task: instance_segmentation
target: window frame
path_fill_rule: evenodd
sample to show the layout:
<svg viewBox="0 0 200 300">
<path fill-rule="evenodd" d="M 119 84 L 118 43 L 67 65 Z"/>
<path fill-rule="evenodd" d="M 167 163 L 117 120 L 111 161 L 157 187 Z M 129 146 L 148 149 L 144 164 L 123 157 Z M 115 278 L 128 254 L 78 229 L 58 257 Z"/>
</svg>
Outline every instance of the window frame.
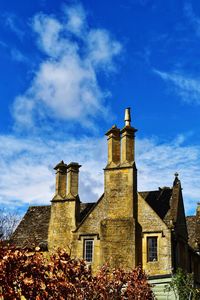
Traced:
<svg viewBox="0 0 200 300">
<path fill-rule="evenodd" d="M 148 263 L 157 262 L 158 260 L 158 236 L 147 236 L 147 261 Z M 152 240 L 156 241 L 156 246 L 152 245 L 149 245 L 151 239 Z M 150 247 L 152 248 L 154 249 L 150 249 Z M 150 253 L 151 250 L 151 255 Z M 151 257 L 152 255 L 152 259 Z M 153 257 L 154 256 L 156 257 Z"/>
<path fill-rule="evenodd" d="M 83 255 L 84 259 L 87 263 L 91 263 L 93 262 L 94 254 L 94 239 L 89 238 L 85 238 L 84 240 Z M 88 260 L 87 257 L 87 251 L 88 251 L 86 247 L 87 247 L 87 242 L 92 242 L 91 253 L 91 259 Z"/>
</svg>

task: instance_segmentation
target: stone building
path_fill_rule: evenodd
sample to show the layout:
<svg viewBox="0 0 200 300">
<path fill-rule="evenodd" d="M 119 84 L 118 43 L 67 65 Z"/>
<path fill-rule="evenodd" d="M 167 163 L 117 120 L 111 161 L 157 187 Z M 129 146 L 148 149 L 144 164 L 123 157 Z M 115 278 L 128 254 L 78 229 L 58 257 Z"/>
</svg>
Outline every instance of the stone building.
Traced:
<svg viewBox="0 0 200 300">
<path fill-rule="evenodd" d="M 200 208 L 197 209 L 197 215 L 186 219 L 182 194 L 181 183 L 176 172 L 172 187 L 164 187 L 157 190 L 139 192 L 137 188 L 137 171 L 135 159 L 135 134 L 137 130 L 131 126 L 130 108 L 125 110 L 125 125 L 121 130 L 114 125 L 106 134 L 108 146 L 108 160 L 104 170 L 104 192 L 96 203 L 82 203 L 79 198 L 78 187 L 78 181 L 80 164 L 72 162 L 67 165 L 62 161 L 55 167 L 56 175 L 56 183 L 55 194 L 51 202 L 51 206 L 34 206 L 30 207 L 13 235 L 13 242 L 20 247 L 31 247 L 31 243 L 40 245 L 41 249 L 52 251 L 59 247 L 65 248 L 72 256 L 81 257 L 91 264 L 94 271 L 98 270 L 105 262 L 109 262 L 112 267 L 122 267 L 129 269 L 141 264 L 153 281 L 162 283 L 167 281 L 175 270 L 179 267 L 195 274 L 196 281 L 200 281 L 200 258 L 199 254 L 200 236 Z"/>
</svg>

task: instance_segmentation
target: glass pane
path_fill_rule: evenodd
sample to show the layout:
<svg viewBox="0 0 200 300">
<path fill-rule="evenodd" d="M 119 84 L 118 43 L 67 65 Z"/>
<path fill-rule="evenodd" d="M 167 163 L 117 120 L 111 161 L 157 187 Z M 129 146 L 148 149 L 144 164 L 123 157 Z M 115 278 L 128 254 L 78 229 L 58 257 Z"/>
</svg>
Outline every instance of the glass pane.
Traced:
<svg viewBox="0 0 200 300">
<path fill-rule="evenodd" d="M 148 255 L 147 260 L 150 261 L 157 261 L 157 237 L 148 237 L 147 240 L 147 257 Z"/>
<path fill-rule="evenodd" d="M 85 240 L 84 258 L 87 262 L 91 262 L 93 257 L 93 240 Z"/>
</svg>

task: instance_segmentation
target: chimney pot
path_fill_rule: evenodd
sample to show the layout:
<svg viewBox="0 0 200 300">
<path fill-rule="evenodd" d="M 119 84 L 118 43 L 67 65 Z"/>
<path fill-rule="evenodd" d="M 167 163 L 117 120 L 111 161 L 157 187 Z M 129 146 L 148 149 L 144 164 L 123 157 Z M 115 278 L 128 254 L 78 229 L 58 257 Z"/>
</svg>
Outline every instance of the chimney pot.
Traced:
<svg viewBox="0 0 200 300">
<path fill-rule="evenodd" d="M 131 120 L 130 107 L 129 107 L 125 109 L 125 116 L 124 120 L 125 122 L 125 126 L 131 126 Z"/>
</svg>

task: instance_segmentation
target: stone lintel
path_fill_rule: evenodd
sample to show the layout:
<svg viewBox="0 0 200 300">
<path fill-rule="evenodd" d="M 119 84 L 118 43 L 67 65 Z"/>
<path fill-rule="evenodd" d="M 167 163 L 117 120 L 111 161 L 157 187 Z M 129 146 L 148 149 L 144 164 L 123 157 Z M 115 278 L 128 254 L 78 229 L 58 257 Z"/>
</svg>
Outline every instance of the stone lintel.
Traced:
<svg viewBox="0 0 200 300">
<path fill-rule="evenodd" d="M 100 241 L 100 238 L 99 233 L 86 233 L 82 234 L 79 234 L 78 240 L 81 240 L 81 238 L 91 238 L 89 237 L 93 238 L 96 237 L 98 241 L 99 239 Z"/>
<path fill-rule="evenodd" d="M 144 234 L 153 234 L 151 233 L 155 234 L 153 233 L 157 234 L 155 233 L 160 233 L 162 237 L 165 237 L 163 230 L 159 230 L 155 231 L 151 232 L 153 231 L 142 231 L 142 236 L 143 238 Z"/>
</svg>

